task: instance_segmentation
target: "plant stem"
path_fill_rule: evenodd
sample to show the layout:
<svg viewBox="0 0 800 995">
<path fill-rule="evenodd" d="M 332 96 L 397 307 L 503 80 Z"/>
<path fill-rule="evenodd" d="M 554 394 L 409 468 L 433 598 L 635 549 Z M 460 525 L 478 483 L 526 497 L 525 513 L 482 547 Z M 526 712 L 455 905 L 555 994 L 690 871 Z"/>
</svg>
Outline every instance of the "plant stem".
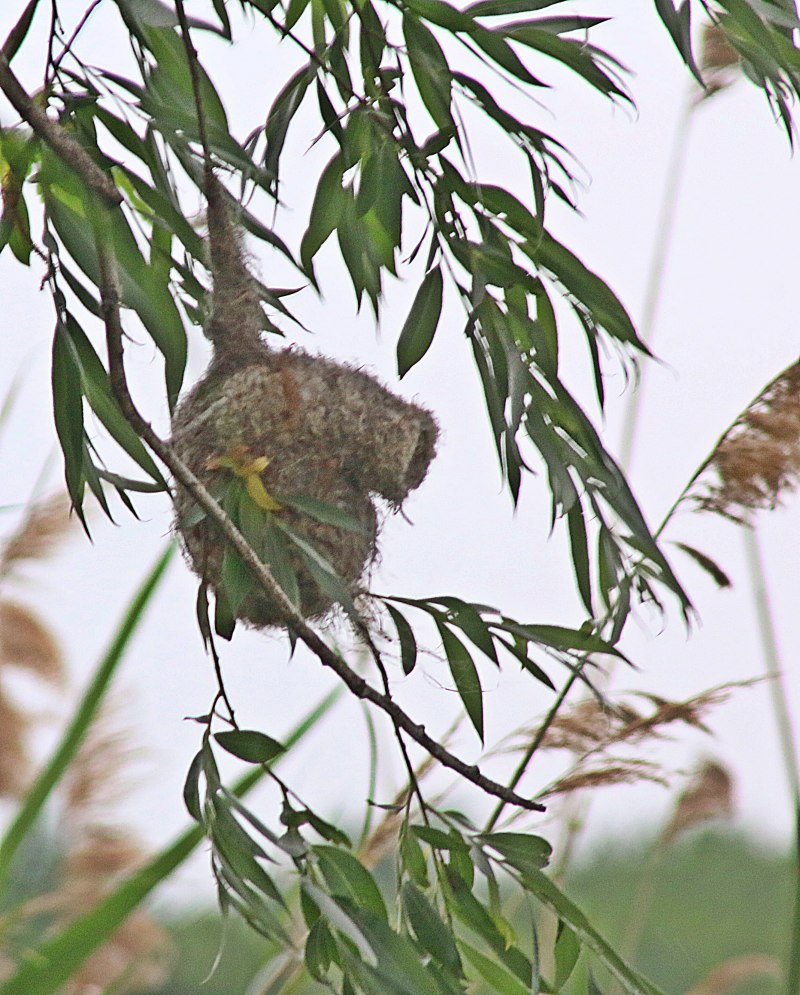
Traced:
<svg viewBox="0 0 800 995">
<path fill-rule="evenodd" d="M 687 100 L 678 123 L 673 140 L 657 223 L 655 244 L 647 279 L 642 315 L 638 330 L 639 337 L 647 346 L 652 343 L 667 261 L 677 214 L 678 195 L 687 157 L 688 143 L 694 103 Z M 640 421 L 640 412 L 647 370 L 646 364 L 641 370 L 636 388 L 629 391 L 619 450 L 619 463 L 626 472 L 630 470 Z"/>
<path fill-rule="evenodd" d="M 789 966 L 786 991 L 788 995 L 796 995 L 800 990 L 800 773 L 798 767 L 798 755 L 789 708 L 786 687 L 782 670 L 775 626 L 770 604 L 765 567 L 756 531 L 748 528 L 745 532 L 744 543 L 751 583 L 761 645 L 770 692 L 773 714 L 778 734 L 788 789 L 792 799 L 795 816 L 795 895 L 791 934 Z"/>
</svg>

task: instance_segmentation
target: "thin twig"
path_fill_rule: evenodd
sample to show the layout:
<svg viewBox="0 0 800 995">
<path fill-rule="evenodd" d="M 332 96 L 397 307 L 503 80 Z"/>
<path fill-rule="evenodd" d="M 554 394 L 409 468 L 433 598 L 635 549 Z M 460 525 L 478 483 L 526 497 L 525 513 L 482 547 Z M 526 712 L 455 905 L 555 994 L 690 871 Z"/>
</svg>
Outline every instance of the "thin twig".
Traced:
<svg viewBox="0 0 800 995">
<path fill-rule="evenodd" d="M 582 665 L 573 671 L 556 698 L 520 761 L 509 783 L 509 788 L 514 789 L 522 778 L 530 761 L 541 744 L 543 739 L 572 687 L 582 673 Z M 496 824 L 506 806 L 506 802 L 502 799 L 492 813 L 485 827 L 484 832 L 490 832 Z"/>
<path fill-rule="evenodd" d="M 86 25 L 91 16 L 103 0 L 93 0 L 80 19 L 69 38 L 63 42 L 61 51 L 57 57 L 51 59 L 48 69 L 47 77 L 48 81 L 54 78 L 63 59 L 69 54 L 79 35 Z"/>
</svg>

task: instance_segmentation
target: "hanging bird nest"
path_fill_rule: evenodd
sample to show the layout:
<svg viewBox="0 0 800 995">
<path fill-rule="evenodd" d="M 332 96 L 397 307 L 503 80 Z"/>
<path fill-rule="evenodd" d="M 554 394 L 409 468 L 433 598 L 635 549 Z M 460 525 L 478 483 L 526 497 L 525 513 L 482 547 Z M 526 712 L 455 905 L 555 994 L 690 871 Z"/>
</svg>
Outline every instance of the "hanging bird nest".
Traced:
<svg viewBox="0 0 800 995">
<path fill-rule="evenodd" d="M 364 371 L 295 349 L 273 351 L 260 339 L 261 308 L 257 285 L 245 265 L 240 239 L 230 220 L 224 189 L 213 178 L 209 185 L 209 235 L 214 291 L 206 333 L 215 346 L 209 369 L 174 412 L 172 443 L 177 454 L 220 501 L 306 619 L 320 619 L 338 601 L 346 602 L 358 593 L 362 575 L 376 557 L 379 530 L 376 497 L 398 510 L 408 493 L 422 483 L 435 452 L 438 429 L 430 412 L 397 397 Z M 235 557 L 216 527 L 199 513 L 193 497 L 182 486 L 175 485 L 176 524 L 191 568 L 229 605 L 232 615 L 261 629 L 283 623 L 283 615 L 276 603 L 259 587 L 236 575 Z"/>
</svg>

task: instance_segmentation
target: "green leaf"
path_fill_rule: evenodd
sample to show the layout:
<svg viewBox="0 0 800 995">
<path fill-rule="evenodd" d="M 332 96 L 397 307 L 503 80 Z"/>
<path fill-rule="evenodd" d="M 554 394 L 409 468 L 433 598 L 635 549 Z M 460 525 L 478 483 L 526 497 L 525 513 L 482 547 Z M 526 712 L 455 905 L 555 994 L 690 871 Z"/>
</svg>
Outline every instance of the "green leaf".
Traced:
<svg viewBox="0 0 800 995">
<path fill-rule="evenodd" d="M 682 550 L 694 560 L 705 572 L 709 574 L 719 588 L 727 588 L 733 586 L 729 577 L 716 562 L 707 555 L 694 547 L 682 542 L 676 542 L 675 545 Z"/>
<path fill-rule="evenodd" d="M 475 26 L 472 17 L 459 10 L 444 0 L 407 0 L 407 6 L 419 16 L 452 32 L 471 32 Z"/>
<path fill-rule="evenodd" d="M 367 535 L 371 534 L 370 530 L 366 529 L 360 521 L 346 510 L 334 504 L 305 496 L 299 495 L 289 495 L 280 494 L 280 502 L 296 509 L 324 524 L 329 524 L 346 531 Z"/>
<path fill-rule="evenodd" d="M 599 653 L 610 654 L 629 663 L 631 662 L 617 649 L 607 641 L 593 632 L 546 624 L 523 624 L 504 618 L 497 627 L 530 641 L 561 651 L 574 650 L 586 653 Z"/>
<path fill-rule="evenodd" d="M 481 16 L 501 16 L 538 10 L 564 1 L 562 0 L 480 0 L 480 2 L 472 3 L 465 8 L 465 12 L 470 14 L 474 17 Z"/>
<path fill-rule="evenodd" d="M 477 670 L 470 654 L 466 647 L 447 626 L 437 620 L 437 626 L 455 685 L 467 713 L 482 742 L 484 737 L 483 716 L 483 694 Z"/>
<path fill-rule="evenodd" d="M 443 280 L 440 266 L 436 265 L 425 277 L 416 295 L 408 316 L 401 331 L 397 345 L 398 374 L 401 378 L 422 359 L 430 347 L 441 315 L 443 292 Z"/>
<path fill-rule="evenodd" d="M 235 818 L 228 807 L 227 801 L 219 795 L 214 795 L 212 799 L 213 811 L 208 827 L 216 855 L 226 863 L 229 872 L 228 881 L 247 902 L 252 899 L 244 883 L 252 884 L 261 894 L 279 905 L 284 905 L 284 900 L 273 880 L 258 860 L 266 858 L 264 852 L 257 842 L 250 836 Z M 271 926 L 271 912 L 269 921 Z"/>
<path fill-rule="evenodd" d="M 268 113 L 264 133 L 266 148 L 264 155 L 264 167 L 275 179 L 276 187 L 279 174 L 280 158 L 291 122 L 301 105 L 309 85 L 316 75 L 315 68 L 311 63 L 304 66 L 291 77 L 276 97 Z"/>
<path fill-rule="evenodd" d="M 463 976 L 463 969 L 457 948 L 451 931 L 445 926 L 440 916 L 431 905 L 423 893 L 413 883 L 405 882 L 401 890 L 401 899 L 405 913 L 421 946 L 446 968 L 458 976 Z"/>
<path fill-rule="evenodd" d="M 466 958 L 479 973 L 484 980 L 491 986 L 491 990 L 499 995 L 531 995 L 532 990 L 529 984 L 525 983 L 496 962 L 480 952 L 460 938 L 459 947 Z M 540 991 L 544 992 L 550 989 L 541 986 Z"/>
<path fill-rule="evenodd" d="M 567 982 L 574 969 L 581 951 L 581 946 L 573 930 L 562 923 L 559 931 L 554 953 L 555 961 L 555 973 L 554 986 L 558 991 Z"/>
<path fill-rule="evenodd" d="M 125 418 L 112 391 L 109 377 L 88 337 L 72 316 L 67 314 L 65 324 L 71 340 L 75 348 L 74 355 L 79 364 L 82 388 L 91 408 L 111 435 L 120 446 L 162 489 L 166 489 L 166 482 L 138 436 Z"/>
<path fill-rule="evenodd" d="M 373 979 L 372 988 L 367 990 L 375 993 L 389 991 L 397 995 L 448 995 L 453 987 L 444 988 L 438 981 L 438 974 L 421 962 L 418 951 L 408 937 L 396 934 L 383 917 L 378 917 L 361 907 L 352 909 L 350 915 L 361 930 L 376 958 L 376 963 L 363 963 L 366 974 Z"/>
<path fill-rule="evenodd" d="M 486 606 L 476 606 L 454 597 L 448 596 L 441 596 L 428 599 L 435 604 L 441 604 L 447 609 L 448 621 L 460 628 L 471 642 L 495 664 L 499 665 L 497 654 L 490 630 L 481 616 L 481 611 L 493 614 L 500 614 Z"/>
<path fill-rule="evenodd" d="M 217 733 L 214 738 L 227 752 L 249 763 L 267 764 L 286 750 L 280 742 L 261 732 L 254 730 L 241 730 L 237 729 Z"/>
<path fill-rule="evenodd" d="M 214 626 L 215 632 L 222 638 L 226 640 L 231 640 L 236 624 L 236 619 L 227 600 L 225 592 L 224 585 L 220 585 L 215 591 L 215 603 Z"/>
<path fill-rule="evenodd" d="M 29 0 L 22 13 L 14 25 L 3 45 L 3 54 L 6 59 L 10 63 L 20 48 L 26 37 L 34 17 L 39 0 Z"/>
<path fill-rule="evenodd" d="M 588 543 L 583 508 L 577 501 L 567 512 L 567 519 L 572 561 L 579 592 L 582 601 L 590 617 L 594 615 L 592 603 L 591 578 Z"/>
<path fill-rule="evenodd" d="M 413 630 L 403 615 L 387 602 L 384 602 L 397 630 L 401 653 L 401 661 L 403 672 L 407 675 L 411 673 L 416 665 L 417 655 L 417 645 Z"/>
<path fill-rule="evenodd" d="M 589 948 L 618 981 L 630 995 L 664 995 L 659 989 L 640 975 L 624 961 L 602 937 L 583 913 L 544 873 L 531 868 L 524 872 L 522 878 L 524 886 L 532 891 L 537 898 L 554 912 L 564 924 L 570 928 L 584 945 Z"/>
<path fill-rule="evenodd" d="M 164 357 L 168 400 L 174 406 L 182 384 L 186 361 L 186 337 L 180 315 L 170 292 L 163 285 L 158 272 L 146 263 L 131 228 L 121 210 L 110 211 L 102 210 L 93 202 L 74 174 L 66 168 L 54 154 L 44 153 L 42 163 L 41 182 L 48 216 L 73 259 L 94 284 L 99 287 L 101 282 L 95 237 L 103 238 L 113 252 L 118 265 L 121 303 L 135 311 Z"/>
<path fill-rule="evenodd" d="M 59 321 L 54 335 L 52 354 L 52 385 L 53 407 L 56 430 L 64 456 L 66 484 L 73 505 L 80 514 L 83 499 L 84 483 L 83 467 L 84 447 L 83 401 L 80 372 L 66 326 Z"/>
<path fill-rule="evenodd" d="M 452 88 L 452 75 L 445 54 L 432 32 L 413 14 L 405 13 L 403 17 L 403 32 L 406 43 L 406 53 L 419 94 L 428 112 L 439 129 L 449 128 L 456 132 L 456 126 L 451 112 Z"/>
<path fill-rule="evenodd" d="M 426 889 L 429 885 L 427 861 L 414 833 L 408 831 L 408 825 L 404 824 L 399 841 L 401 866 L 414 882 L 419 886 Z"/>
<path fill-rule="evenodd" d="M 571 69 L 585 81 L 605 96 L 621 98 L 630 102 L 630 97 L 609 74 L 600 67 L 599 62 L 601 58 L 616 65 L 611 56 L 582 41 L 561 38 L 557 35 L 540 27 L 540 22 L 534 20 L 514 23 L 503 29 L 504 36 L 515 40 L 562 63 Z"/>
<path fill-rule="evenodd" d="M 618 341 L 631 345 L 648 356 L 650 352 L 638 336 L 628 313 L 620 301 L 603 280 L 590 270 L 568 249 L 551 236 L 546 230 L 542 229 L 539 238 L 534 242 L 525 243 L 521 246 L 534 262 L 554 275 L 568 292 L 589 311 L 595 323 Z"/>
<path fill-rule="evenodd" d="M 332 897 L 345 899 L 355 907 L 364 909 L 385 921 L 387 917 L 385 904 L 373 877 L 357 859 L 345 851 L 334 846 L 318 845 L 312 848 Z"/>
<path fill-rule="evenodd" d="M 447 882 L 450 893 L 447 899 L 448 906 L 466 926 L 483 939 L 507 968 L 525 984 L 530 984 L 533 973 L 532 963 L 517 947 L 509 945 L 507 937 L 503 935 L 487 910 L 473 894 L 460 875 L 448 868 L 447 873 Z"/>
<path fill-rule="evenodd" d="M 531 869 L 539 870 L 548 864 L 552 851 L 552 846 L 543 838 L 533 835 L 511 832 L 496 832 L 498 833 L 483 834 L 477 838 L 502 855 L 510 865 L 520 870 Z"/>
<path fill-rule="evenodd" d="M 445 832 L 432 826 L 422 825 L 411 825 L 411 829 L 414 835 L 426 842 L 437 850 L 469 852 L 469 846 L 463 838 L 453 830 Z"/>
<path fill-rule="evenodd" d="M 286 535 L 277 528 L 272 515 L 262 515 L 262 530 L 260 547 L 263 551 L 264 561 L 269 567 L 275 579 L 286 595 L 289 600 L 296 608 L 300 609 L 300 594 L 297 574 L 289 552 Z"/>
<path fill-rule="evenodd" d="M 337 153 L 329 162 L 321 175 L 313 201 L 308 226 L 301 243 L 300 255 L 303 266 L 310 271 L 314 257 L 338 225 L 343 215 L 344 207 L 349 195 L 345 193 L 342 184 L 344 161 L 341 153 Z"/>
<path fill-rule="evenodd" d="M 203 816 L 199 790 L 199 781 L 202 770 L 203 753 L 199 751 L 194 757 L 188 770 L 183 789 L 183 798 L 185 806 L 191 817 L 198 822 L 202 822 Z"/>
<path fill-rule="evenodd" d="M 232 615 L 236 617 L 243 602 L 258 586 L 255 579 L 237 551 L 229 545 L 224 549 L 221 575 L 222 583 L 228 607 Z"/>
<path fill-rule="evenodd" d="M 335 941 L 326 923 L 321 919 L 317 919 L 310 929 L 306 940 L 304 962 L 309 974 L 318 981 L 325 983 L 329 969 L 332 963 L 339 963 L 338 949 Z"/>
<path fill-rule="evenodd" d="M 501 34 L 477 24 L 472 32 L 471 37 L 480 48 L 495 62 L 508 73 L 530 86 L 542 87 L 546 85 L 531 73 L 517 55 L 511 46 Z"/>
<path fill-rule="evenodd" d="M 685 63 L 699 83 L 703 85 L 702 77 L 695 61 L 692 48 L 691 11 L 691 0 L 682 0 L 677 9 L 673 5 L 673 0 L 655 0 L 655 6 L 658 14 L 669 33 L 677 49 Z"/>
<path fill-rule="evenodd" d="M 339 575 L 327 559 L 312 545 L 281 521 L 275 519 L 275 524 L 294 544 L 300 553 L 305 567 L 320 590 L 334 601 L 340 604 L 357 625 L 363 624 L 354 603 L 352 594 L 346 583 Z"/>
</svg>

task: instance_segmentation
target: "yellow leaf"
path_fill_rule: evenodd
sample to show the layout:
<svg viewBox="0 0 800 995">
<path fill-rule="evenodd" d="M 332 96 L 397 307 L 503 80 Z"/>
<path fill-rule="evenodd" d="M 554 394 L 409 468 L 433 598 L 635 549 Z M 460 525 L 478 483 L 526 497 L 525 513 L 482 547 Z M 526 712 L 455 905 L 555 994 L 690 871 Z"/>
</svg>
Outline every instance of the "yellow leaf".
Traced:
<svg viewBox="0 0 800 995">
<path fill-rule="evenodd" d="M 282 505 L 268 493 L 257 473 L 249 473 L 246 477 L 245 481 L 247 492 L 256 504 L 263 509 L 272 512 L 278 511 L 282 509 Z"/>
</svg>

